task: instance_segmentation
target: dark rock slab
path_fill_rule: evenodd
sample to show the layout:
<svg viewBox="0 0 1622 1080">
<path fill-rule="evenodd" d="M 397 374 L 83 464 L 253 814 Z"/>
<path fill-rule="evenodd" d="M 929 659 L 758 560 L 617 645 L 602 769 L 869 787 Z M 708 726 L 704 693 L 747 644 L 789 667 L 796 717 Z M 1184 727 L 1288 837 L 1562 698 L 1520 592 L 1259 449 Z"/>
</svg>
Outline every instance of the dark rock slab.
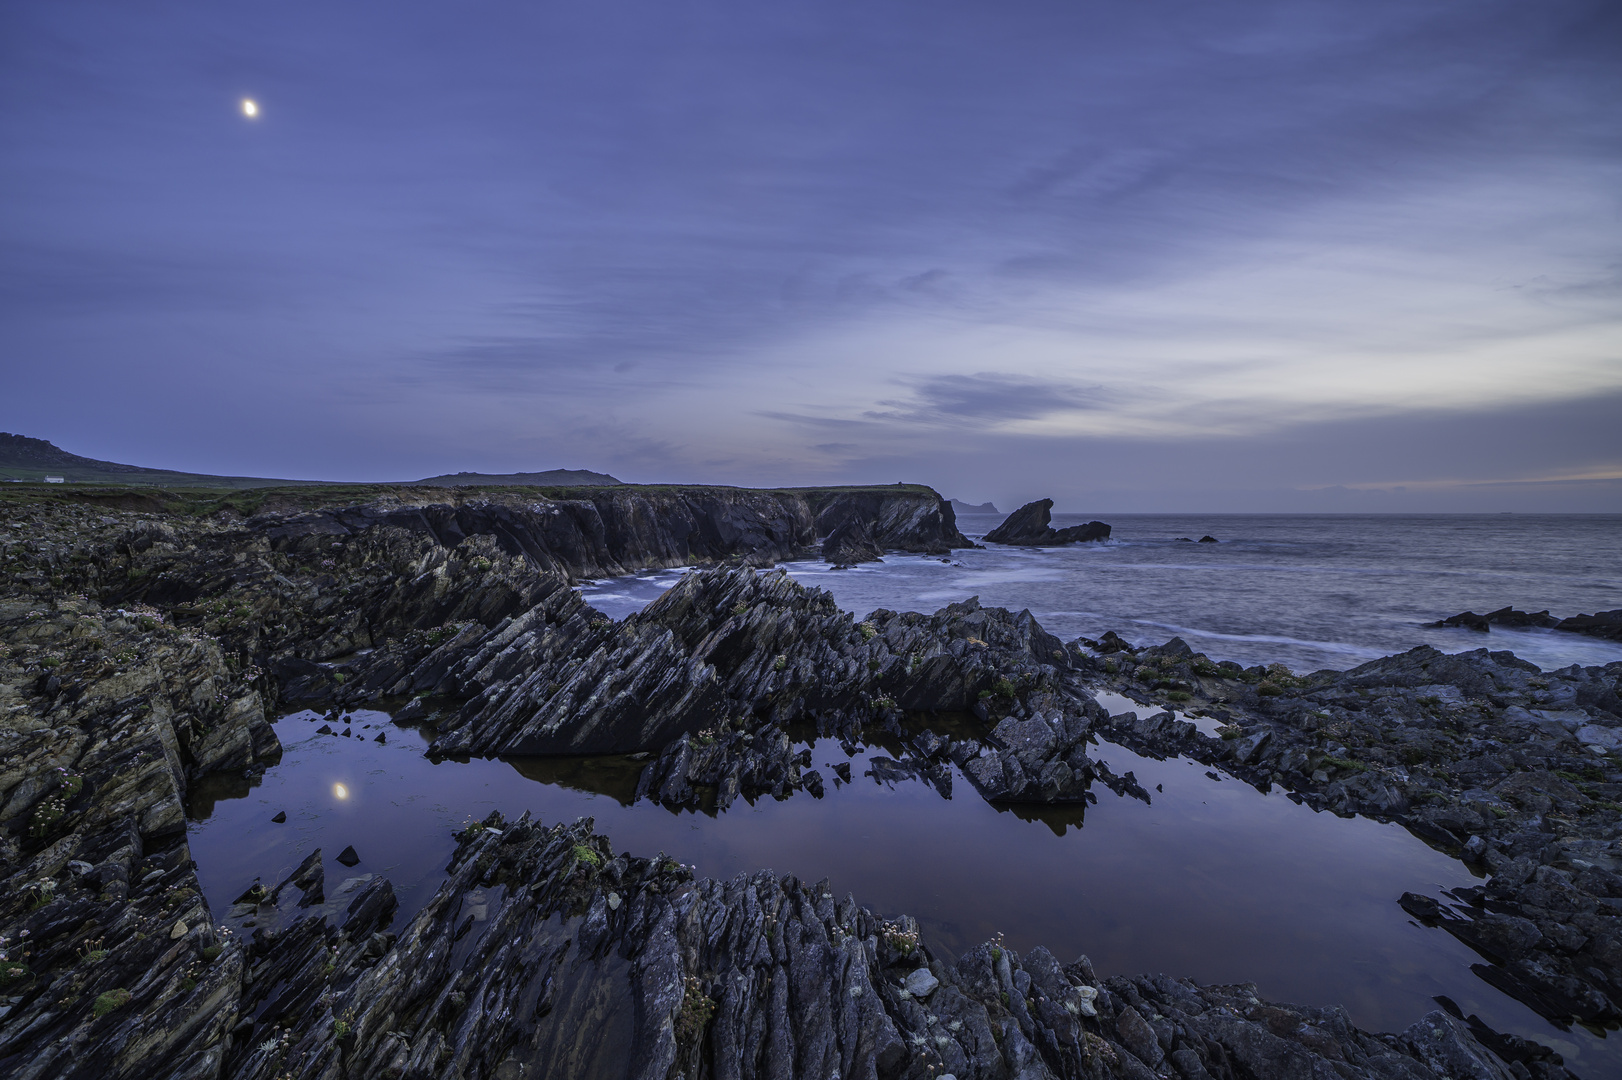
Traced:
<svg viewBox="0 0 1622 1080">
<path fill-rule="evenodd" d="M 1622 641 L 1622 608 L 1589 615 L 1581 614 L 1559 621 L 1556 628 L 1562 630 L 1615 641 Z"/>
</svg>

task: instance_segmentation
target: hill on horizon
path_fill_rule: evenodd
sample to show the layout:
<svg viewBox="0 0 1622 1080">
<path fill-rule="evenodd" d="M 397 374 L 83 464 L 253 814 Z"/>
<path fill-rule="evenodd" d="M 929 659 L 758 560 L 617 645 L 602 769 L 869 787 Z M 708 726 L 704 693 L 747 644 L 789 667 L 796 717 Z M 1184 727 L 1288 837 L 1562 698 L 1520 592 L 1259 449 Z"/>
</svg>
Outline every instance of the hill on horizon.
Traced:
<svg viewBox="0 0 1622 1080">
<path fill-rule="evenodd" d="M 66 452 L 49 441 L 17 434 L 0 432 L 0 481 L 43 482 L 47 476 L 60 478 L 69 483 L 124 484 L 176 488 L 221 488 L 238 489 L 291 486 L 318 486 L 348 482 L 216 475 L 156 469 L 89 458 Z M 560 469 L 540 472 L 503 474 L 456 473 L 412 481 L 391 482 L 404 486 L 418 485 L 435 486 L 485 485 L 570 487 L 575 486 L 619 485 L 623 482 L 607 474 L 581 470 Z"/>
<path fill-rule="evenodd" d="M 17 434 L 0 432 L 0 481 L 43 482 L 47 476 L 60 478 L 69 483 L 105 483 L 171 487 L 245 488 L 318 484 L 323 482 L 253 477 L 224 476 L 157 469 L 87 458 L 63 450 L 48 441 Z"/>
<path fill-rule="evenodd" d="M 541 486 L 548 487 L 623 486 L 624 482 L 608 474 L 576 469 L 555 469 L 546 471 L 499 474 L 487 474 L 475 472 L 462 472 L 431 477 L 412 482 L 417 485 L 438 486 Z"/>
</svg>

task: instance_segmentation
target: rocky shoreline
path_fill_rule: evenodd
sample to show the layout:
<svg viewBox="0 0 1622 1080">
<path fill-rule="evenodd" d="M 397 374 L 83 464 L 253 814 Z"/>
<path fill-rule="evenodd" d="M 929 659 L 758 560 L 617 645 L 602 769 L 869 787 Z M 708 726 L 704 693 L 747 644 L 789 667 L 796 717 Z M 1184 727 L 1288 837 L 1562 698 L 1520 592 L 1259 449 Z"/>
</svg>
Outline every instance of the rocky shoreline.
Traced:
<svg viewBox="0 0 1622 1080">
<path fill-rule="evenodd" d="M 377 880 L 351 899 L 339 924 L 298 911 L 323 899 L 319 864 L 242 901 L 286 910 L 250 943 L 221 932 L 198 887 L 183 829 L 187 786 L 208 771 L 261 769 L 280 753 L 266 711 L 297 702 L 332 711 L 398 696 L 438 726 L 437 754 L 646 752 L 639 794 L 675 805 L 817 791 L 824 781 L 792 747 L 791 727 L 850 739 L 877 728 L 903 739 L 896 768 L 950 784 L 953 766 L 993 803 L 1077 802 L 1094 780 L 1127 790 L 1086 752 L 1098 735 L 1154 755 L 1181 754 L 1335 812 L 1393 819 L 1491 875 L 1447 904 L 1413 894 L 1403 906 L 1477 949 L 1482 977 L 1556 1022 L 1615 1028 L 1622 995 L 1622 771 L 1622 664 L 1544 672 L 1505 653 L 1415 651 L 1345 672 L 1296 673 L 1213 663 L 1179 643 L 1137 650 L 1115 637 L 1062 644 L 1027 614 L 958 603 L 930 616 L 880 611 L 861 621 L 783 575 L 749 568 L 808 551 L 837 529 L 925 552 L 962 540 L 939 498 L 878 490 L 806 500 L 803 515 L 778 494 L 722 495 L 705 521 L 749 525 L 685 531 L 697 494 L 631 505 L 609 489 L 590 515 L 541 498 L 451 496 L 187 517 L 47 501 L 6 511 L 0 649 L 3 987 L 0 1076 L 457 1076 L 618 1075 L 1123 1076 L 1567 1076 L 1550 1051 L 1439 1010 L 1398 1036 L 1360 1033 L 1340 1011 L 1269 1004 L 1244 987 L 1203 987 L 1162 977 L 1099 980 L 1087 964 L 985 944 L 950 966 L 932 956 L 909 919 L 889 923 L 817 886 L 766 875 L 708 882 L 667 861 L 618 855 L 590 827 L 490 820 L 463 834 L 449 881 L 406 926 L 392 926 L 392 889 Z M 568 586 L 574 578 L 675 561 L 720 563 L 688 577 L 643 613 L 615 623 L 595 612 Z M 1110 717 L 1091 694 L 1106 688 L 1165 709 Z M 1223 720 L 1222 738 L 1203 735 L 1173 709 Z M 968 718 L 952 736 L 915 721 L 936 714 Z"/>
</svg>

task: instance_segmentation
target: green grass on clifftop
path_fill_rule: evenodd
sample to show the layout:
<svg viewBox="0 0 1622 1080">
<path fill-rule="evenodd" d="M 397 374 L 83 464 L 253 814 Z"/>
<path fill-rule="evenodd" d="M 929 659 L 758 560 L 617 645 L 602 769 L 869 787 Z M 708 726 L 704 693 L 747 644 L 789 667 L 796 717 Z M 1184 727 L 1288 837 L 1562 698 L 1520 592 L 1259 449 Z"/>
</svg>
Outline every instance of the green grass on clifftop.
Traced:
<svg viewBox="0 0 1622 1080">
<path fill-rule="evenodd" d="M 228 510 L 247 517 L 263 512 L 292 512 L 379 502 L 414 505 L 498 498 L 519 500 L 588 501 L 621 493 L 649 496 L 698 496 L 710 493 L 743 493 L 804 498 L 814 509 L 830 499 L 846 494 L 941 496 L 927 485 L 908 484 L 805 487 L 751 488 L 717 485 L 595 485 L 583 487 L 552 487 L 483 485 L 448 487 L 393 484 L 300 484 L 243 488 L 188 486 L 162 487 L 136 481 L 128 483 L 0 484 L 0 509 L 57 504 L 97 505 L 113 509 L 200 516 Z"/>
</svg>

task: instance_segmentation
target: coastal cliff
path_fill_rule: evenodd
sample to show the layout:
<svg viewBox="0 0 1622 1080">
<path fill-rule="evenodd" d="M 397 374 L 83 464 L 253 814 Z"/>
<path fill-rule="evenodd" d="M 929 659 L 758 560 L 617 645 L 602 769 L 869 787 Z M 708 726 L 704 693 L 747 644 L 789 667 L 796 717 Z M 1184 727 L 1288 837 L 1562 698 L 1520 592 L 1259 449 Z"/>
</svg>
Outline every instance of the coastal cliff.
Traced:
<svg viewBox="0 0 1622 1080">
<path fill-rule="evenodd" d="M 819 542 L 844 525 L 859 524 L 880 548 L 938 555 L 974 545 L 958 531 L 951 504 L 926 486 L 899 485 L 877 488 L 750 489 L 717 487 L 596 487 L 567 489 L 362 487 L 257 491 L 210 500 L 115 489 L 73 491 L 64 497 L 95 505 L 156 512 L 151 520 L 157 530 L 219 533 L 218 542 L 297 555 L 386 530 L 423 538 L 444 549 L 456 549 L 476 538 L 488 538 L 500 554 L 525 558 L 537 571 L 556 573 L 572 581 L 623 574 L 643 569 L 724 563 L 766 566 L 781 560 L 816 556 Z"/>
</svg>

